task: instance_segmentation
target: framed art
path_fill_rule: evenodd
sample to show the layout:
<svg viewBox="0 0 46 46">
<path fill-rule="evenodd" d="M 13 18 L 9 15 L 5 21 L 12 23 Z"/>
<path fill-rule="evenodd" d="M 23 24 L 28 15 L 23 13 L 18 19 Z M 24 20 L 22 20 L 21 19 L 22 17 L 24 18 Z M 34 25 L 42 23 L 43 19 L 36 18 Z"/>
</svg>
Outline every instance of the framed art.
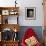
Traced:
<svg viewBox="0 0 46 46">
<path fill-rule="evenodd" d="M 35 20 L 36 18 L 36 8 L 34 7 L 26 7 L 25 9 L 26 15 L 26 19 L 28 19 Z"/>
<path fill-rule="evenodd" d="M 2 15 L 9 15 L 9 10 L 2 10 Z"/>
</svg>

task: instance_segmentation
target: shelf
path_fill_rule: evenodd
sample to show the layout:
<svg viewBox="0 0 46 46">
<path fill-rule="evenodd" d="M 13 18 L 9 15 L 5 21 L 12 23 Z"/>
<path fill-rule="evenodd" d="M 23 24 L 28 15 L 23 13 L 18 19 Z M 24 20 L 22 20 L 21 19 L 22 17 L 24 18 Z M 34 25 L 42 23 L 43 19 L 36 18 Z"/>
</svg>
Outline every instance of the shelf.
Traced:
<svg viewBox="0 0 46 46">
<path fill-rule="evenodd" d="M 18 32 L 20 28 L 21 27 L 17 24 L 0 24 L 1 30 L 0 28 L 1 31 L 6 28 L 12 29 L 14 31 L 16 28 L 17 32 Z"/>
<path fill-rule="evenodd" d="M 2 41 L 5 43 L 14 43 L 12 42 L 16 43 L 14 42 L 19 42 L 19 40 L 14 40 L 16 41 L 9 40 L 11 41 Z"/>
<path fill-rule="evenodd" d="M 0 7 L 0 14 L 5 15 L 18 15 L 18 13 L 19 7 Z"/>
<path fill-rule="evenodd" d="M 18 24 L 18 16 L 14 16 L 12 15 L 10 16 L 2 16 L 2 22 L 0 23 L 5 24 L 7 23 L 8 24 Z"/>
<path fill-rule="evenodd" d="M 18 33 L 20 29 L 20 27 L 18 23 L 19 11 L 19 7 L 0 7 L 0 23 L 1 21 L 0 28 L 0 33 L 1 31 L 0 35 L 1 39 L 0 37 L 0 44 L 1 42 L 0 46 L 18 46 L 19 39 L 18 38 Z M 13 22 L 14 20 L 14 24 Z M 10 19 L 10 17 L 11 17 L 11 18 Z M 16 18 L 16 19 L 15 20 L 15 18 Z M 5 33 L 6 33 L 6 34 L 5 35 Z M 7 38 L 6 39 L 6 37 L 7 37 Z"/>
<path fill-rule="evenodd" d="M 2 42 L 3 46 L 18 46 L 18 42 L 16 40 L 15 42 L 13 41 L 9 42 Z"/>
<path fill-rule="evenodd" d="M 9 16 L 12 17 L 13 16 L 16 17 L 15 21 L 14 21 L 15 23 L 13 23 L 13 24 L 18 24 L 18 16 L 19 16 L 19 7 L 0 7 L 0 16 L 2 17 L 0 18 L 1 24 L 9 24 L 10 21 L 11 21 L 11 23 L 10 24 L 12 24 L 12 22 L 13 20 L 11 18 L 9 19 Z M 17 16 L 17 17 L 16 16 Z M 10 20 L 10 21 L 9 21 Z M 12 20 L 12 21 L 11 21 Z"/>
</svg>

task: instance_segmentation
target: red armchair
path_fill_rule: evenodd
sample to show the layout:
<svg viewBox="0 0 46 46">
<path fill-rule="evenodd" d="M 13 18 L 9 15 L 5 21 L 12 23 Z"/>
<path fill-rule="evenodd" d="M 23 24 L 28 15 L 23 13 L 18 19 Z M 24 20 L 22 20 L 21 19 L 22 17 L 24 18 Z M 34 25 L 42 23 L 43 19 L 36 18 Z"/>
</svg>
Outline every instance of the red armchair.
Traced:
<svg viewBox="0 0 46 46">
<path fill-rule="evenodd" d="M 37 36 L 33 29 L 32 28 L 28 28 L 30 29 L 27 29 L 23 38 L 22 39 L 21 46 L 37 46 L 41 46 L 40 42 L 38 41 Z M 32 41 L 33 40 L 35 41 Z M 33 42 L 30 42 L 31 41 Z M 29 42 L 29 45 L 28 44 Z M 31 45 L 31 43 L 32 43 L 32 44 Z M 34 43 L 35 43 L 35 44 L 34 45 Z"/>
</svg>

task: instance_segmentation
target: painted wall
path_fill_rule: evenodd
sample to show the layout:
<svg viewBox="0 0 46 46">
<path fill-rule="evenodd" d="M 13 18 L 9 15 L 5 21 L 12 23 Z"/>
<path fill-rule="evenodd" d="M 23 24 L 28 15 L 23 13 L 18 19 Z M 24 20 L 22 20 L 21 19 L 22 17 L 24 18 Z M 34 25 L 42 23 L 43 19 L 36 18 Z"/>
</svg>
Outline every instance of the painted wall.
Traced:
<svg viewBox="0 0 46 46">
<path fill-rule="evenodd" d="M 19 25 L 21 23 L 22 26 L 42 26 L 43 24 L 43 9 L 42 11 L 43 7 L 42 4 L 42 0 L 37 0 L 39 1 L 35 0 L 30 0 L 32 1 L 28 0 L 24 0 L 26 1 L 20 0 L 22 1 L 19 1 L 21 5 L 20 12 Z M 36 20 L 25 20 L 25 7 L 36 7 Z M 20 19 L 21 19 L 21 20 L 20 21 Z"/>
<path fill-rule="evenodd" d="M 19 18 L 19 22 L 20 26 L 43 26 L 44 22 L 43 24 L 43 11 L 42 0 L 37 0 L 39 1 L 35 0 L 17 0 L 17 4 L 18 2 L 17 7 L 18 5 L 20 9 L 19 10 L 19 16 L 20 14 Z M 26 20 L 25 17 L 25 7 L 35 7 L 36 9 L 36 20 Z M 11 6 L 15 6 L 15 5 L 14 1 L 16 0 L 0 0 L 0 6 L 2 7 L 6 6 L 5 7 L 9 6 L 7 7 Z M 15 22 L 15 21 L 16 20 L 12 21 Z M 11 16 L 11 18 L 12 18 L 12 17 Z M 9 18 L 9 20 L 10 20 L 10 19 Z"/>
<path fill-rule="evenodd" d="M 17 6 L 19 6 L 19 16 L 20 14 L 19 18 L 19 22 L 20 26 L 34 26 L 31 28 L 35 29 L 35 31 L 37 34 L 41 42 L 43 41 L 42 37 L 43 39 L 43 33 L 42 35 L 43 31 L 41 26 L 44 26 L 43 19 L 44 21 L 43 11 L 42 0 L 17 0 L 17 4 L 18 2 Z M 36 9 L 36 20 L 26 20 L 25 17 L 25 7 L 35 7 Z M 0 0 L 0 7 L 4 7 L 5 6 L 6 7 L 15 6 L 15 5 L 14 1 L 16 0 Z M 27 29 L 29 27 L 21 27 L 20 32 L 20 40 L 21 40 L 23 33 L 21 32 L 24 32 L 26 28 Z M 16 21 L 14 16 L 13 21 L 11 19 L 13 18 L 11 17 L 10 16 L 8 22 L 9 20 L 9 24 L 11 20 L 11 22 L 15 23 Z M 36 26 L 36 27 L 35 28 L 35 26 Z M 22 35 L 21 36 L 21 34 L 22 34 Z"/>
</svg>

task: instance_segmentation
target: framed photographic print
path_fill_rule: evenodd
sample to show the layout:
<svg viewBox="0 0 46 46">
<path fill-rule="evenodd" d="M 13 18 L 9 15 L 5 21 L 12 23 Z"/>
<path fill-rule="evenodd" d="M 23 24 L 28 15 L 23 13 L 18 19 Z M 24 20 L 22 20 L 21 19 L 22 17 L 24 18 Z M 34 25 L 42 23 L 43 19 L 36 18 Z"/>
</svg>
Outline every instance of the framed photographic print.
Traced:
<svg viewBox="0 0 46 46">
<path fill-rule="evenodd" d="M 9 15 L 9 10 L 2 10 L 2 15 Z"/>
<path fill-rule="evenodd" d="M 26 12 L 25 10 L 26 14 L 26 19 L 28 19 L 35 20 L 36 18 L 36 8 L 34 7 L 27 7 L 25 8 Z"/>
</svg>

